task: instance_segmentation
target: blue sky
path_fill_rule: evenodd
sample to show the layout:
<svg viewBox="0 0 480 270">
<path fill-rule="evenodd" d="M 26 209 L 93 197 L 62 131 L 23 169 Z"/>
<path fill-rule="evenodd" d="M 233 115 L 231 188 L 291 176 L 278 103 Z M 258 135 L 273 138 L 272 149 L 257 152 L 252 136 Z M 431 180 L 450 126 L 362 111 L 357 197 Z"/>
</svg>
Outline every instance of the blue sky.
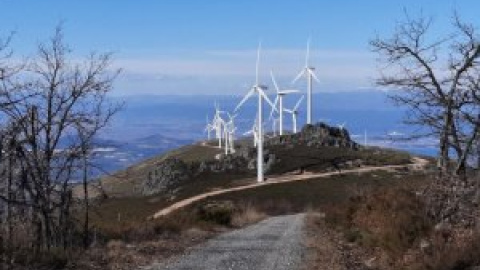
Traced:
<svg viewBox="0 0 480 270">
<path fill-rule="evenodd" d="M 241 94 L 254 78 L 255 51 L 259 38 L 263 42 L 264 52 L 262 56 L 261 72 L 263 81 L 268 81 L 268 72 L 271 68 L 277 73 L 281 84 L 288 84 L 302 66 L 307 37 L 312 36 L 312 64 L 316 66 L 322 83 L 316 87 L 316 91 L 343 91 L 370 88 L 376 73 L 375 55 L 369 53 L 368 42 L 377 33 L 385 36 L 393 29 L 395 22 L 402 19 L 404 7 L 413 14 L 423 13 L 434 18 L 436 32 L 446 31 L 454 7 L 465 20 L 480 26 L 480 19 L 474 14 L 480 10 L 480 1 L 472 0 L 455 1 L 411 0 L 339 0 L 335 1 L 317 0 L 238 1 L 150 0 L 137 1 L 113 0 L 41 0 L 0 0 L 0 35 L 16 30 L 13 46 L 18 56 L 27 56 L 32 54 L 37 43 L 48 37 L 59 22 L 63 20 L 66 39 L 73 49 L 76 57 L 81 57 L 91 51 L 114 52 L 117 66 L 123 68 L 123 72 L 116 85 L 116 94 L 121 95 L 144 94 Z"/>
</svg>

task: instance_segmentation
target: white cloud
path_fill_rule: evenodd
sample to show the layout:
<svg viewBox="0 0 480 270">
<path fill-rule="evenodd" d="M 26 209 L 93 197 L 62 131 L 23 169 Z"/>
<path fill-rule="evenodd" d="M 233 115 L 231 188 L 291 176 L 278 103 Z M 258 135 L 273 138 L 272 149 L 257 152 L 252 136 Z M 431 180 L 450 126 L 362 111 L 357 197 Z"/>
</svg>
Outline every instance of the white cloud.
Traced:
<svg viewBox="0 0 480 270">
<path fill-rule="evenodd" d="M 160 92 L 168 94 L 195 89 L 196 93 L 217 94 L 213 91 L 221 93 L 228 93 L 252 82 L 255 75 L 256 50 L 214 50 L 197 52 L 192 58 L 191 53 L 187 56 L 181 54 L 169 55 L 160 55 L 148 58 L 142 57 L 117 59 L 114 64 L 125 71 L 117 84 L 127 93 L 131 87 L 135 87 L 135 82 L 142 82 L 136 89 L 143 88 L 142 92 L 149 93 L 149 88 L 164 89 Z M 375 58 L 371 53 L 360 51 L 316 50 L 311 52 L 310 64 L 316 66 L 316 70 L 322 85 L 328 86 L 328 90 L 347 89 L 354 90 L 360 86 L 371 84 L 371 78 L 376 75 Z M 262 51 L 260 67 L 260 74 L 262 81 L 270 82 L 268 70 L 273 69 L 278 79 L 281 84 L 289 84 L 291 79 L 300 71 L 304 64 L 305 51 L 300 50 L 288 50 L 273 49 Z M 152 92 L 160 91 L 151 89 Z"/>
</svg>

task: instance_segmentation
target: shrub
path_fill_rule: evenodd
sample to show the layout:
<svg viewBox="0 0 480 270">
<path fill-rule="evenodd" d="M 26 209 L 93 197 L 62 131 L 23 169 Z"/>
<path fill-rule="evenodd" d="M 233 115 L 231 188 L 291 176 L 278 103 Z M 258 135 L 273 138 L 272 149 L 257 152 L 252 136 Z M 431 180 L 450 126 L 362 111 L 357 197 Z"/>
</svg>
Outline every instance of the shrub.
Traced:
<svg viewBox="0 0 480 270">
<path fill-rule="evenodd" d="M 358 196 L 351 198 L 349 202 L 344 205 L 335 207 L 327 207 L 327 224 L 334 226 L 339 226 L 344 229 L 344 233 L 347 240 L 360 243 L 365 246 L 372 247 L 379 246 L 390 253 L 403 252 L 414 244 L 418 239 L 428 234 L 431 225 L 429 220 L 425 217 L 424 205 L 416 196 L 413 192 L 400 188 L 382 188 L 369 195 Z"/>
<path fill-rule="evenodd" d="M 231 225 L 232 217 L 234 213 L 235 209 L 234 204 L 230 201 L 210 201 L 197 207 L 197 215 L 200 220 L 217 224 L 227 226 Z"/>
</svg>

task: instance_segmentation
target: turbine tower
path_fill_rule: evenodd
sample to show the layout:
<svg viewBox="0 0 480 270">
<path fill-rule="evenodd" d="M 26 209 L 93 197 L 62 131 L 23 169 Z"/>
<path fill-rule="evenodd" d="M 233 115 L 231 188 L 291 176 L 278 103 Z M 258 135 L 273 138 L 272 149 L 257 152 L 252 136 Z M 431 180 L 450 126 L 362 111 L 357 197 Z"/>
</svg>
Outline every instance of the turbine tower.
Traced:
<svg viewBox="0 0 480 270">
<path fill-rule="evenodd" d="M 230 113 L 227 113 L 228 117 L 229 117 L 229 121 L 225 123 L 224 127 L 225 147 L 225 154 L 233 153 L 235 152 L 234 147 L 234 134 L 237 128 L 235 127 L 234 120 L 235 119 L 237 115 L 236 114 L 232 116 Z"/>
<path fill-rule="evenodd" d="M 245 136 L 249 135 L 253 135 L 253 143 L 254 147 L 257 147 L 258 137 L 258 128 L 257 126 L 258 116 L 255 116 L 254 124 L 253 124 L 252 128 L 243 134 Z"/>
<path fill-rule="evenodd" d="M 233 129 L 229 130 L 228 136 L 229 135 L 228 139 L 229 143 L 229 152 L 233 154 L 234 152 L 235 154 L 235 147 L 234 143 L 235 137 L 235 133 L 237 129 L 236 127 L 233 127 Z"/>
<path fill-rule="evenodd" d="M 300 105 L 304 98 L 303 94 L 292 109 L 284 109 L 284 111 L 291 114 L 292 116 L 293 133 L 297 133 L 297 122 L 298 110 Z"/>
<path fill-rule="evenodd" d="M 273 118 L 272 121 L 272 127 L 273 135 L 275 138 L 278 134 L 277 132 L 278 128 L 279 118 Z"/>
<path fill-rule="evenodd" d="M 368 145 L 367 135 L 367 131 L 365 128 L 364 133 L 364 146 L 367 147 Z"/>
<path fill-rule="evenodd" d="M 225 125 L 225 121 L 222 119 L 221 114 L 222 113 L 224 113 L 224 111 L 221 111 L 218 104 L 216 102 L 215 104 L 215 113 L 213 121 L 213 127 L 215 131 L 216 137 L 218 140 L 218 146 L 221 150 L 222 146 L 223 133 L 222 129 Z"/>
<path fill-rule="evenodd" d="M 274 109 L 273 107 L 271 111 L 270 116 L 271 118 L 275 109 L 278 102 L 279 108 L 278 106 L 279 118 L 279 128 L 278 126 L 279 131 L 279 135 L 283 135 L 283 99 L 285 95 L 293 93 L 297 93 L 300 91 L 296 90 L 280 90 L 274 76 L 273 72 L 271 71 L 270 73 L 272 81 L 276 90 L 277 94 L 274 103 Z"/>
<path fill-rule="evenodd" d="M 269 99 L 265 93 L 267 86 L 259 84 L 259 65 L 261 46 L 260 42 L 257 52 L 256 71 L 256 78 L 255 83 L 250 89 L 235 109 L 235 112 L 252 96 L 256 94 L 258 98 L 258 131 L 257 154 L 257 182 L 264 182 L 263 160 L 264 162 L 263 151 L 263 128 L 261 123 L 263 123 L 263 100 L 267 101 L 272 107 L 274 107 L 273 103 Z"/>
<path fill-rule="evenodd" d="M 306 55 L 305 66 L 295 78 L 292 83 L 294 83 L 303 76 L 307 79 L 307 86 L 308 84 L 307 93 L 307 124 L 312 124 L 312 81 L 313 79 L 318 82 L 320 82 L 315 74 L 315 69 L 314 67 L 309 65 L 310 42 L 310 38 L 309 37 L 307 44 L 307 50 Z"/>
</svg>

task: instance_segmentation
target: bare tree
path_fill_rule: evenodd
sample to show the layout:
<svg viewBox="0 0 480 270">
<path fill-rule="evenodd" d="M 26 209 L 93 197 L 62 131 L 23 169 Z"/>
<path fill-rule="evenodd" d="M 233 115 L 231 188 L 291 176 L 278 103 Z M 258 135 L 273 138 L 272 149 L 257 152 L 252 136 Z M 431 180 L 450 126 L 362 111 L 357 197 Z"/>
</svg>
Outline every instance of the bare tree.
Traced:
<svg viewBox="0 0 480 270">
<path fill-rule="evenodd" d="M 2 267 L 7 266 L 4 262 L 10 262 L 14 243 L 13 235 L 14 225 L 14 196 L 18 189 L 16 180 L 17 174 L 15 169 L 18 165 L 17 160 L 17 150 L 19 143 L 17 137 L 19 133 L 18 124 L 7 118 L 0 130 L 0 197 L 5 200 L 0 200 L 0 212 L 1 222 L 0 235 L 2 254 Z M 12 57 L 13 53 L 9 46 L 13 32 L 4 39 L 0 39 L 0 96 L 6 96 L 22 87 L 23 83 L 17 81 L 17 77 L 25 67 L 21 63 L 12 61 Z M 0 100 L 0 107 L 3 108 L 11 106 L 24 100 L 24 98 L 18 97 L 18 99 Z"/>
<path fill-rule="evenodd" d="M 397 25 L 393 35 L 389 38 L 377 37 L 370 42 L 374 52 L 378 53 L 381 57 L 380 61 L 385 65 L 377 82 L 379 86 L 395 89 L 392 99 L 399 105 L 406 106 L 410 109 L 406 119 L 406 123 L 422 127 L 422 133 L 417 136 L 434 136 L 439 139 L 439 152 L 438 167 L 441 174 L 455 173 L 465 175 L 466 161 L 473 152 L 471 148 L 478 135 L 478 122 L 480 86 L 480 68 L 478 60 L 480 56 L 480 40 L 474 27 L 461 21 L 458 15 L 454 14 L 452 22 L 452 31 L 441 37 L 430 37 L 432 20 L 422 16 L 412 19 L 406 12 L 406 19 Z M 456 154 L 456 169 L 450 168 L 449 154 L 451 150 Z"/>
<path fill-rule="evenodd" d="M 88 170 L 88 156 L 91 152 L 95 136 L 110 120 L 113 115 L 120 109 L 121 105 L 110 102 L 107 96 L 113 87 L 113 82 L 119 71 L 111 69 L 111 54 L 92 54 L 81 62 L 73 61 L 71 51 L 64 42 L 61 27 L 57 27 L 53 37 L 47 42 L 38 46 L 38 53 L 23 70 L 19 79 L 22 83 L 15 87 L 13 92 L 11 87 L 0 94 L 0 113 L 16 126 L 16 152 L 18 177 L 14 178 L 26 195 L 15 199 L 14 203 L 29 209 L 32 214 L 31 218 L 32 226 L 35 227 L 36 247 L 40 250 L 55 247 L 67 247 L 71 241 L 75 218 L 71 213 L 74 201 L 72 197 L 72 184 L 78 180 L 84 180 L 86 215 L 85 232 L 88 236 L 88 197 L 85 174 Z M 13 202 L 9 197 L 1 196 L 0 201 Z"/>
</svg>

